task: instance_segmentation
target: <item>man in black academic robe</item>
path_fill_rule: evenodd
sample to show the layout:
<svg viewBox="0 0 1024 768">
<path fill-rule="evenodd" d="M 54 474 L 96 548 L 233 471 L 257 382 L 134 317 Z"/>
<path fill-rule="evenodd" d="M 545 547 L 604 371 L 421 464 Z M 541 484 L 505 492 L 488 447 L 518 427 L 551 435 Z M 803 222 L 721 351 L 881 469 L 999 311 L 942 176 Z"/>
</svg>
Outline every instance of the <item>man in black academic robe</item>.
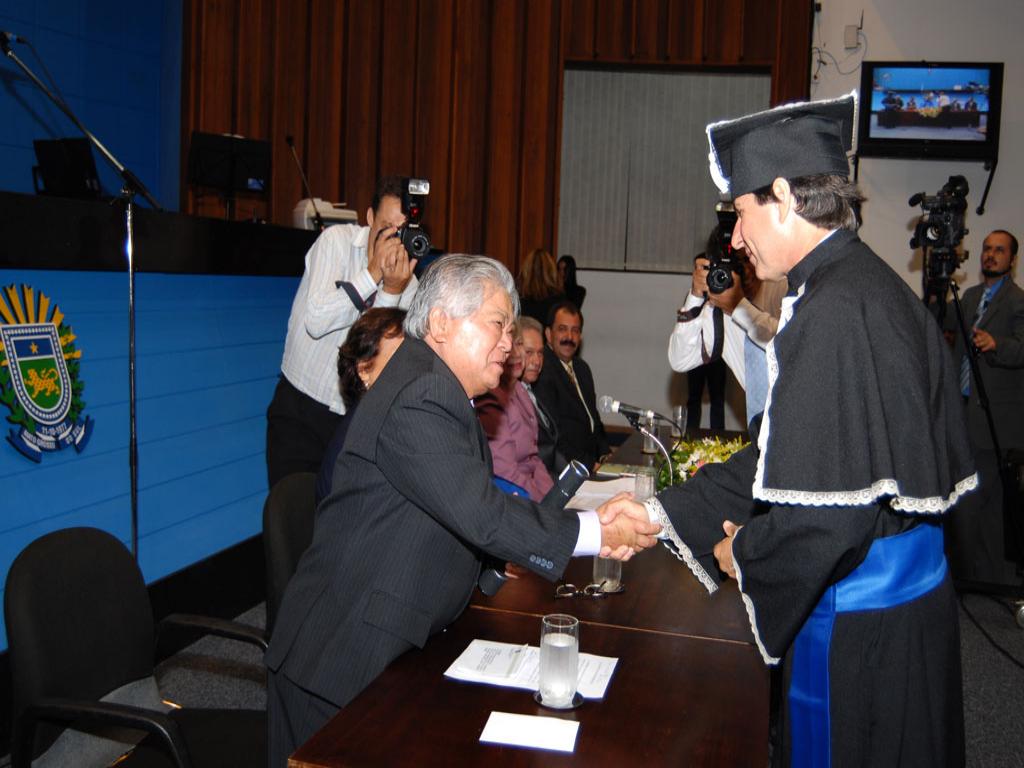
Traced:
<svg viewBox="0 0 1024 768">
<path fill-rule="evenodd" d="M 764 413 L 751 427 L 752 445 L 721 465 L 707 465 L 685 485 L 668 489 L 646 503 L 650 516 L 665 523 L 667 536 L 681 558 L 709 591 L 716 591 L 722 572 L 737 579 L 758 649 L 768 665 L 785 661 L 785 700 L 773 745 L 772 764 L 800 766 L 961 765 L 965 759 L 957 608 L 942 548 L 941 520 L 960 496 L 976 486 L 953 365 L 936 322 L 900 277 L 857 238 L 855 207 L 862 198 L 850 182 L 845 151 L 852 141 L 853 96 L 831 102 L 789 106 L 709 127 L 714 176 L 733 196 L 738 216 L 732 246 L 746 249 L 760 279 L 789 280 L 777 334 L 767 348 L 769 392 Z"/>
</svg>

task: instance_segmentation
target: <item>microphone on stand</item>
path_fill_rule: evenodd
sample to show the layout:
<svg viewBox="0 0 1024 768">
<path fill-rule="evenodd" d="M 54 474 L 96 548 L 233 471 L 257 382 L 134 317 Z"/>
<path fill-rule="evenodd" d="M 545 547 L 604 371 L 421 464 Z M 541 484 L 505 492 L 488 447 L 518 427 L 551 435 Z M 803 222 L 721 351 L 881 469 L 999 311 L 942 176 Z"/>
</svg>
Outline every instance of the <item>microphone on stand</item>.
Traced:
<svg viewBox="0 0 1024 768">
<path fill-rule="evenodd" d="M 541 507 L 556 512 L 562 511 L 582 484 L 589 476 L 589 472 L 583 464 L 576 460 L 572 460 L 563 470 L 554 485 L 547 493 L 539 503 Z M 504 572 L 503 564 L 496 563 L 492 565 L 485 565 L 478 579 L 478 587 L 483 594 L 489 597 L 495 595 L 508 579 Z"/>
<path fill-rule="evenodd" d="M 652 422 L 656 419 L 675 425 L 682 435 L 682 425 L 652 410 L 644 409 L 614 399 L 607 395 L 603 395 L 598 401 L 598 410 L 603 414 L 618 413 L 626 418 L 635 429 L 655 443 L 665 457 L 669 468 L 669 479 L 673 478 L 671 456 L 657 435 L 657 430 L 651 431 L 645 426 L 644 422 Z"/>
<path fill-rule="evenodd" d="M 630 419 L 635 418 L 643 420 L 659 418 L 664 421 L 671 421 L 652 410 L 643 409 L 614 399 L 611 396 L 605 395 L 598 400 L 597 408 L 600 413 L 605 414 L 618 413 Z"/>
<path fill-rule="evenodd" d="M 24 44 L 29 42 L 26 39 L 17 34 L 1 30 L 0 31 L 0 41 L 3 45 L 5 53 L 7 46 L 11 43 L 20 43 Z"/>
<path fill-rule="evenodd" d="M 305 193 L 313 208 L 314 214 L 314 220 L 317 230 L 321 232 L 325 229 L 324 222 L 316 205 L 315 199 L 311 193 L 309 183 L 301 163 L 297 155 L 294 144 L 294 139 L 292 135 L 286 135 L 285 140 L 291 151 L 295 163 L 298 169 Z"/>
</svg>

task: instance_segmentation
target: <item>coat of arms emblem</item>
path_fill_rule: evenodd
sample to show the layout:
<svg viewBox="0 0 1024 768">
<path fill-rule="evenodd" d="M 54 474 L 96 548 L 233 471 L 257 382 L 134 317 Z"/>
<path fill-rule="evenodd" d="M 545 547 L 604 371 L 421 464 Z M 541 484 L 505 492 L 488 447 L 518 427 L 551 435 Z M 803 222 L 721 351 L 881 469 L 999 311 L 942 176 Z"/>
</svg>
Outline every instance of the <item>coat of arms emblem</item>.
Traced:
<svg viewBox="0 0 1024 768">
<path fill-rule="evenodd" d="M 0 401 L 10 409 L 7 420 L 16 426 L 10 430 L 7 439 L 16 449 L 31 460 L 39 462 L 44 452 L 60 450 L 72 445 L 79 452 L 86 446 L 94 423 L 87 417 L 81 418 L 85 403 L 80 398 L 85 385 L 78 378 L 81 354 L 74 344 L 76 337 L 60 309 L 43 294 L 26 285 L 21 286 L 21 292 L 12 284 L 4 288 L 0 300 Z"/>
</svg>

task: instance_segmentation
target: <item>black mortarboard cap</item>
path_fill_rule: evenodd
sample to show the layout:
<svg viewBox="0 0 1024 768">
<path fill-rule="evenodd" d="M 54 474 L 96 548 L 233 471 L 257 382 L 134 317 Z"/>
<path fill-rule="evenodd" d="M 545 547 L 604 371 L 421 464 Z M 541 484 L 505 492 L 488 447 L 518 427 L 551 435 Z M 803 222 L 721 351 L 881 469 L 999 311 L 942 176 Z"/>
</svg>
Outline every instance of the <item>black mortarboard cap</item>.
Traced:
<svg viewBox="0 0 1024 768">
<path fill-rule="evenodd" d="M 778 177 L 791 179 L 809 175 L 830 173 L 845 176 L 849 174 L 848 152 L 853 150 L 857 103 L 855 91 L 845 96 L 832 100 L 788 104 L 741 118 L 710 124 L 706 129 L 710 147 L 709 160 L 711 174 L 720 191 L 734 198 L 771 184 Z"/>
</svg>

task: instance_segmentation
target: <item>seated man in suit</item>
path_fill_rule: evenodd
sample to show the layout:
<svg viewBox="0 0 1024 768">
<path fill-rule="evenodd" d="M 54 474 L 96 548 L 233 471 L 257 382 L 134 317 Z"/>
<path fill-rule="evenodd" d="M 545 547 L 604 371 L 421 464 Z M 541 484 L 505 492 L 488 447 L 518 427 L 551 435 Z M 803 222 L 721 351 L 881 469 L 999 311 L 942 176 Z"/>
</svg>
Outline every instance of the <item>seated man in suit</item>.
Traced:
<svg viewBox="0 0 1024 768">
<path fill-rule="evenodd" d="M 533 404 L 537 414 L 538 428 L 537 442 L 538 454 L 553 479 L 557 478 L 568 462 L 557 450 L 558 430 L 553 417 L 536 397 L 533 389 L 543 369 L 544 359 L 544 343 L 543 326 L 533 318 L 521 316 L 519 320 L 523 339 L 524 367 L 522 382 Z"/>
<path fill-rule="evenodd" d="M 548 345 L 544 352 L 544 366 L 533 389 L 537 398 L 554 418 L 559 432 L 557 447 L 567 461 L 577 460 L 591 469 L 609 453 L 609 444 L 597 408 L 593 376 L 588 364 L 577 355 L 582 339 L 583 318 L 579 309 L 569 301 L 564 301 L 552 307 L 544 334 Z"/>
<path fill-rule="evenodd" d="M 552 515 L 530 500 L 501 493 L 493 483 L 490 452 L 471 400 L 497 385 L 512 345 L 510 330 L 519 307 L 512 277 L 500 263 L 483 257 L 453 255 L 438 259 L 425 274 L 404 323 L 406 338 L 359 405 L 335 466 L 332 492 L 319 507 L 314 536 L 286 590 L 267 655 L 270 766 L 280 766 L 335 713 L 374 680 L 396 657 L 425 643 L 459 616 L 475 588 L 484 554 L 516 563 L 553 581 L 562 574 L 571 556 L 600 554 L 626 559 L 637 549 L 652 546 L 659 527 L 645 518 L 604 515 L 611 502 L 590 513 Z"/>
</svg>

